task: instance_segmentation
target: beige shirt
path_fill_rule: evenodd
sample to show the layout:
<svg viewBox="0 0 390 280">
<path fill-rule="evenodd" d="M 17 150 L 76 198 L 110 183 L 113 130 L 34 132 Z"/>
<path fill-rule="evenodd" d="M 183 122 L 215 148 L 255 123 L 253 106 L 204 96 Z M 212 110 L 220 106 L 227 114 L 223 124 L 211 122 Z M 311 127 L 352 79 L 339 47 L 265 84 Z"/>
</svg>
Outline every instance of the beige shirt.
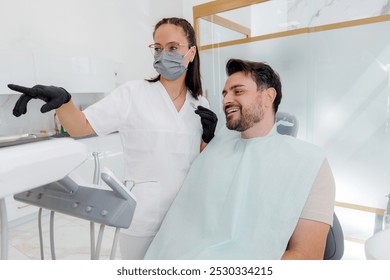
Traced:
<svg viewBox="0 0 390 280">
<path fill-rule="evenodd" d="M 310 193 L 301 214 L 300 218 L 318 221 L 331 225 L 333 224 L 333 218 L 335 195 L 335 183 L 331 169 L 327 160 L 325 159 L 320 169 L 314 182 Z"/>
</svg>

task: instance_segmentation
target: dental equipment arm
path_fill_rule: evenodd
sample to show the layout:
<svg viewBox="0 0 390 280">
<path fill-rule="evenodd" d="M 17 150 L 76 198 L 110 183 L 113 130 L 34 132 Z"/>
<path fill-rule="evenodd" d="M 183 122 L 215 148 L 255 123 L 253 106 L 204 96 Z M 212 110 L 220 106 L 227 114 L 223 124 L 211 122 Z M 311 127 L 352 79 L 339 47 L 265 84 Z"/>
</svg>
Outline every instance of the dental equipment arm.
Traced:
<svg viewBox="0 0 390 280">
<path fill-rule="evenodd" d="M 68 176 L 61 180 L 33 189 L 14 195 L 15 199 L 26 203 L 58 212 L 109 226 L 123 228 L 129 228 L 136 206 L 136 199 L 126 188 L 110 171 L 106 169 L 102 173 L 102 178 L 112 190 L 99 188 L 99 186 L 93 185 L 86 186 L 80 185 Z"/>
<path fill-rule="evenodd" d="M 135 198 L 130 192 L 115 176 L 112 171 L 105 167 L 101 173 L 101 177 L 104 182 L 113 190 L 116 196 L 125 200 L 135 200 Z"/>
</svg>

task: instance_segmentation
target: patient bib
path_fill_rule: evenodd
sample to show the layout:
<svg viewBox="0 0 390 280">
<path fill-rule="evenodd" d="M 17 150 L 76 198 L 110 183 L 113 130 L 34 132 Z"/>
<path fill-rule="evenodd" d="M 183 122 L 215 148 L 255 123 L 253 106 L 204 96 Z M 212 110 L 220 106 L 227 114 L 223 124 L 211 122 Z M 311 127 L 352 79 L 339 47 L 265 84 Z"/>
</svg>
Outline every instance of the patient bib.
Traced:
<svg viewBox="0 0 390 280">
<path fill-rule="evenodd" d="M 171 207 L 160 229 L 146 255 L 146 259 L 280 259 L 285 251 L 289 240 L 294 230 L 319 169 L 325 158 L 323 151 L 315 146 L 292 137 L 278 134 L 275 126 L 267 136 L 249 139 L 242 139 L 239 133 L 222 128 L 216 136 L 194 162 L 180 192 Z"/>
</svg>

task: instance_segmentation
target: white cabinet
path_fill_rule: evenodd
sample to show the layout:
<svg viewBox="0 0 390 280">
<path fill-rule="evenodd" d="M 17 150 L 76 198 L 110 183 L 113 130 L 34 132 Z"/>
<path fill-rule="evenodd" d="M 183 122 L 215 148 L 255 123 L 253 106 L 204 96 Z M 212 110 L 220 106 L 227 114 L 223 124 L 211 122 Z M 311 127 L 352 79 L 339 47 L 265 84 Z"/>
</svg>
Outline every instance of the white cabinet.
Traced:
<svg viewBox="0 0 390 280">
<path fill-rule="evenodd" d="M 69 55 L 45 51 L 25 52 L 0 49 L 0 94 L 15 94 L 17 93 L 8 89 L 7 84 L 13 83 L 30 87 L 36 84 L 51 85 L 61 86 L 71 93 L 105 93 L 110 92 L 115 88 L 118 78 L 118 64 L 111 61 L 102 59 Z"/>
<path fill-rule="evenodd" d="M 37 84 L 52 85 L 61 86 L 71 93 L 103 93 L 112 91 L 115 86 L 115 78 L 114 63 L 107 60 L 85 57 L 81 57 L 45 52 L 34 52 L 35 75 Z"/>
<path fill-rule="evenodd" d="M 15 92 L 10 90 L 6 85 L 11 83 L 16 84 L 21 84 L 27 86 L 33 86 L 35 83 L 34 70 L 33 55 L 31 52 L 17 51 L 10 50 L 0 49 L 0 94 L 14 94 Z"/>
</svg>

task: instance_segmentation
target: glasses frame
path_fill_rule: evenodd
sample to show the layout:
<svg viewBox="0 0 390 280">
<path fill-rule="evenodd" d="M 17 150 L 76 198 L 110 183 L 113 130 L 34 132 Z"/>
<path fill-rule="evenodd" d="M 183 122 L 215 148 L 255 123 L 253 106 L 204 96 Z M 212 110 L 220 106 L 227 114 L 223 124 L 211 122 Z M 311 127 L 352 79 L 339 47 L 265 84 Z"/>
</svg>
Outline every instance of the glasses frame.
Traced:
<svg viewBox="0 0 390 280">
<path fill-rule="evenodd" d="M 176 51 L 172 51 L 168 49 L 167 51 L 167 47 L 170 46 L 175 45 L 179 48 L 180 47 L 189 47 L 189 44 L 182 44 L 178 42 L 169 42 L 171 43 L 167 43 L 164 47 L 160 44 L 156 43 L 151 43 L 153 44 L 148 45 L 148 47 L 151 51 L 153 56 L 155 57 L 159 56 L 162 52 L 163 51 L 167 52 L 168 53 L 175 54 L 178 52 Z M 161 50 L 157 55 L 155 50 L 156 46 L 160 46 L 161 48 Z"/>
</svg>

